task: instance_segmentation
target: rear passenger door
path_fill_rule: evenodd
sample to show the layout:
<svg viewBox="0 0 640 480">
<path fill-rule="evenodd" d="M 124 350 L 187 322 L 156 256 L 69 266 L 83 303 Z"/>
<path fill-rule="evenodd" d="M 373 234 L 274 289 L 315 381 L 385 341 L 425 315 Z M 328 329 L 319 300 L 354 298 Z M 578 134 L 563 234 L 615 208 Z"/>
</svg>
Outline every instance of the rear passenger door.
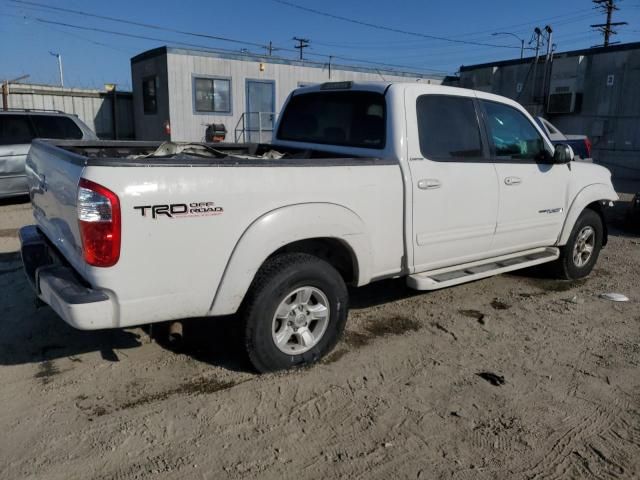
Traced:
<svg viewBox="0 0 640 480">
<path fill-rule="evenodd" d="M 28 189 L 25 173 L 25 161 L 31 142 L 35 135 L 30 121 L 28 116 L 23 114 L 0 114 L 0 198 L 18 194 L 26 193 Z"/>
<path fill-rule="evenodd" d="M 493 250 L 506 253 L 555 244 L 563 224 L 567 206 L 567 191 L 570 169 L 569 164 L 554 164 L 549 162 L 554 153 L 552 147 L 525 113 L 512 106 L 494 101 L 480 100 L 483 110 L 494 161 L 499 180 L 500 202 L 496 233 L 493 245 Z"/>
<path fill-rule="evenodd" d="M 489 256 L 496 224 L 498 205 L 498 181 L 494 165 L 491 161 L 486 136 L 481 124 L 475 96 L 472 91 L 455 95 L 425 93 L 424 87 L 407 87 L 405 98 L 407 121 L 408 155 L 411 180 L 413 221 L 412 239 L 414 259 L 414 271 L 419 272 L 481 259 Z"/>
</svg>

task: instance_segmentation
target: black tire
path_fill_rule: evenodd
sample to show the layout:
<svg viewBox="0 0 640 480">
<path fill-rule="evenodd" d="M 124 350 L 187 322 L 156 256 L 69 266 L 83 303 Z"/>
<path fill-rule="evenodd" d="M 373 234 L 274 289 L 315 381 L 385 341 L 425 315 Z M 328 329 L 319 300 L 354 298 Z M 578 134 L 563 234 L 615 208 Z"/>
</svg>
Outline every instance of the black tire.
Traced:
<svg viewBox="0 0 640 480">
<path fill-rule="evenodd" d="M 270 372 L 314 363 L 333 349 L 338 341 L 344 329 L 348 312 L 348 293 L 344 280 L 334 267 L 323 260 L 308 254 L 292 253 L 279 255 L 267 261 L 258 272 L 243 303 L 241 310 L 243 343 L 250 362 L 259 373 Z M 326 297 L 329 303 L 329 317 L 326 329 L 315 346 L 301 354 L 287 354 L 279 349 L 272 335 L 274 316 L 279 305 L 290 293 L 301 287 L 312 287 L 321 291 Z"/>
<path fill-rule="evenodd" d="M 589 275 L 596 263 L 602 246 L 603 234 L 604 229 L 601 216 L 593 210 L 589 209 L 585 209 L 580 215 L 576 222 L 566 245 L 561 247 L 561 253 L 559 259 L 550 265 L 552 274 L 557 278 L 569 280 L 575 280 L 583 278 Z M 594 230 L 593 249 L 591 255 L 583 265 L 578 266 L 574 260 L 574 249 L 579 240 L 578 235 L 589 227 Z"/>
</svg>

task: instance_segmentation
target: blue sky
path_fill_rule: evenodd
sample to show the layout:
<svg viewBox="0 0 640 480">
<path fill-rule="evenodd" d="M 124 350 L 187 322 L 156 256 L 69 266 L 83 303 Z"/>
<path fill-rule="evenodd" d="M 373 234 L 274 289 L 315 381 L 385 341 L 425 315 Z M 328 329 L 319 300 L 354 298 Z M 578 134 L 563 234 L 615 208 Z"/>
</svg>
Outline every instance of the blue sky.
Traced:
<svg viewBox="0 0 640 480">
<path fill-rule="evenodd" d="M 519 48 L 504 48 L 442 41 L 372 28 L 300 10 L 273 0 L 247 0 L 217 1 L 187 0 L 180 2 L 164 0 L 145 1 L 45 0 L 29 0 L 37 3 L 114 17 L 186 31 L 233 38 L 262 45 L 272 41 L 275 46 L 293 49 L 293 35 L 311 39 L 310 55 L 325 54 L 399 65 L 416 70 L 433 70 L 454 73 L 460 66 L 519 57 Z M 30 83 L 56 83 L 58 79 L 56 59 L 48 53 L 53 51 L 62 53 L 67 86 L 102 88 L 104 83 L 115 82 L 123 89 L 130 88 L 130 58 L 143 51 L 162 45 L 175 45 L 182 41 L 208 47 L 259 52 L 259 47 L 193 37 L 16 3 L 9 0 L 0 0 L 0 80 L 30 73 Z M 368 23 L 462 41 L 519 47 L 518 39 L 510 36 L 492 36 L 492 32 L 511 32 L 529 41 L 533 28 L 550 24 L 554 30 L 554 39 L 559 51 L 587 48 L 602 41 L 601 36 L 590 31 L 589 24 L 604 22 L 604 15 L 595 10 L 590 0 L 542 0 L 522 2 L 503 0 L 407 1 L 357 0 L 347 1 L 288 0 L 292 3 Z M 640 0 L 623 0 L 613 19 L 629 21 L 615 39 L 624 42 L 640 41 Z M 124 37 L 42 22 L 42 20 L 158 38 L 154 40 Z M 294 57 L 295 53 L 277 50 L 276 55 Z M 319 55 L 309 59 L 322 60 Z M 338 60 L 345 64 L 357 62 Z"/>
</svg>

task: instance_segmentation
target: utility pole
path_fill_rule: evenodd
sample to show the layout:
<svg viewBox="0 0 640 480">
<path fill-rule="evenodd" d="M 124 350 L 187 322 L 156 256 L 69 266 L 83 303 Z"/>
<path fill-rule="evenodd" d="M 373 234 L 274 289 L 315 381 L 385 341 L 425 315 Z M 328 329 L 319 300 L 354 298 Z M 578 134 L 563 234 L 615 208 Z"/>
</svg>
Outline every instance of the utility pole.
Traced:
<svg viewBox="0 0 640 480">
<path fill-rule="evenodd" d="M 281 49 L 279 48 L 274 47 L 272 41 L 269 41 L 269 42 L 268 46 L 263 47 L 267 50 L 268 56 L 272 56 L 272 53 Z"/>
<path fill-rule="evenodd" d="M 547 46 L 547 50 L 545 60 L 543 77 L 542 84 L 543 109 L 543 113 L 546 109 L 547 89 L 547 79 L 551 76 L 552 56 L 552 46 L 553 30 L 548 24 L 544 29 L 547 35 L 546 40 Z"/>
<path fill-rule="evenodd" d="M 537 71 L 537 67 L 539 58 L 539 52 L 541 44 L 542 32 L 537 26 L 534 30 L 535 44 L 536 42 L 535 51 L 535 55 L 533 69 L 532 87 L 531 90 L 532 101 L 535 103 Z M 530 43 L 533 43 L 533 38 L 532 40 Z"/>
<path fill-rule="evenodd" d="M 629 22 L 612 22 L 612 15 L 614 10 L 619 10 L 615 0 L 592 0 L 598 7 L 606 13 L 606 23 L 602 24 L 595 24 L 590 26 L 596 29 L 603 33 L 604 37 L 604 42 L 602 46 L 606 47 L 612 44 L 618 43 L 620 42 L 611 42 L 610 39 L 612 35 L 616 35 L 617 33 L 612 27 L 625 25 Z"/>
<path fill-rule="evenodd" d="M 299 42 L 294 48 L 295 48 L 299 50 L 299 59 L 303 61 L 303 49 L 309 47 L 309 44 L 310 40 L 308 39 L 293 37 L 293 40 Z"/>
<path fill-rule="evenodd" d="M 53 56 L 57 57 L 58 65 L 59 69 L 60 85 L 62 87 L 64 87 L 63 73 L 62 61 L 62 57 L 60 53 L 50 52 L 49 53 Z"/>
</svg>

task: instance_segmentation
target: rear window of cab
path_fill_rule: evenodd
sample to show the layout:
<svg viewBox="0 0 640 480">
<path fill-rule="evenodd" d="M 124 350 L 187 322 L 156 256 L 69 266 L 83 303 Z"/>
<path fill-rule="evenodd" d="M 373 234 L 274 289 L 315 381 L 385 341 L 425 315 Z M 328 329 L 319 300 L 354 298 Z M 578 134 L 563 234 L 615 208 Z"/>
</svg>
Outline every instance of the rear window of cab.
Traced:
<svg viewBox="0 0 640 480">
<path fill-rule="evenodd" d="M 375 92 L 355 91 L 346 92 L 316 92 L 294 95 L 286 106 L 279 126 L 277 138 L 282 140 L 373 149 L 383 149 L 386 142 L 386 103 L 383 95 Z"/>
</svg>

